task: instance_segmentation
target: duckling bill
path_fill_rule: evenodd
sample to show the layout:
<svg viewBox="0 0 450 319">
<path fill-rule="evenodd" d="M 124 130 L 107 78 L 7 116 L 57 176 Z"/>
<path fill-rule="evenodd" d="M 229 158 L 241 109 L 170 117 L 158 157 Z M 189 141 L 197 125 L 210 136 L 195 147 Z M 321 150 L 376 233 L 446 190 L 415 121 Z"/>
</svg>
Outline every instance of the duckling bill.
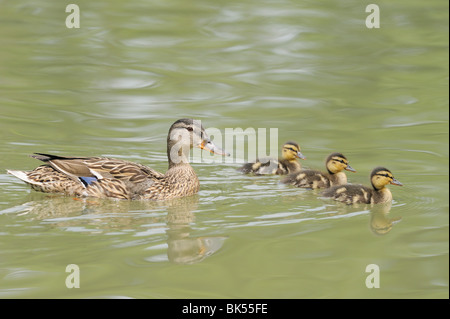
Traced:
<svg viewBox="0 0 450 319">
<path fill-rule="evenodd" d="M 245 164 L 241 167 L 238 170 L 245 174 L 266 175 L 284 175 L 295 172 L 301 169 L 301 165 L 297 159 L 306 159 L 306 157 L 301 153 L 299 145 L 295 142 L 290 141 L 283 144 L 282 149 L 282 154 L 281 158 L 276 159 L 272 158 L 266 158 L 258 159 L 254 162 Z"/>
<path fill-rule="evenodd" d="M 61 193 L 72 196 L 86 196 L 104 198 L 157 200 L 163 200 L 192 195 L 198 192 L 200 185 L 197 175 L 189 163 L 189 149 L 197 147 L 224 156 L 230 155 L 213 144 L 200 122 L 192 119 L 180 119 L 173 123 L 169 130 L 167 141 L 167 152 L 169 167 L 165 174 L 156 171 L 149 167 L 136 163 L 112 158 L 98 157 L 66 157 L 40 153 L 35 153 L 32 157 L 46 163 L 31 171 L 6 170 L 9 173 L 29 184 L 34 190 L 46 193 Z"/>
<path fill-rule="evenodd" d="M 362 185 L 356 185 L 350 184 L 338 186 L 334 186 L 322 192 L 322 196 L 331 198 L 335 200 L 349 204 L 363 203 L 364 204 L 375 204 L 386 203 L 392 201 L 392 192 L 385 186 L 389 184 L 403 186 L 403 184 L 397 180 L 389 170 L 383 167 L 377 167 L 371 172 L 370 179 L 372 188 Z"/>
<path fill-rule="evenodd" d="M 334 185 L 342 185 L 347 183 L 347 176 L 343 171 L 345 170 L 353 172 L 357 172 L 350 166 L 346 157 L 340 153 L 332 153 L 327 158 L 325 163 L 327 172 L 323 172 L 316 170 L 303 170 L 290 174 L 282 180 L 282 183 L 289 184 L 303 188 L 327 188 Z"/>
</svg>

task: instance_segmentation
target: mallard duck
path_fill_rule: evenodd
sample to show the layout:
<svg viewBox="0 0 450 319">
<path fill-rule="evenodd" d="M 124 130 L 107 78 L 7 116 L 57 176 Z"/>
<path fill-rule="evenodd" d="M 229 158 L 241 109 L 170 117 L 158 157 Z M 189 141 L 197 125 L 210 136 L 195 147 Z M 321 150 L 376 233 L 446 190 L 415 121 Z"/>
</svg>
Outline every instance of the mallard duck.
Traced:
<svg viewBox="0 0 450 319">
<path fill-rule="evenodd" d="M 195 172 L 188 161 L 190 149 L 196 147 L 221 155 L 229 155 L 213 144 L 206 133 L 200 121 L 191 119 L 180 119 L 173 123 L 169 130 L 167 141 L 167 152 L 169 167 L 165 175 L 143 165 L 118 159 L 99 157 L 67 157 L 38 153 L 31 156 L 46 163 L 31 171 L 6 170 L 11 174 L 26 182 L 35 190 L 47 193 L 62 193 L 72 196 L 107 198 L 164 200 L 179 197 L 187 196 L 197 193 L 199 189 L 199 181 Z"/>
<path fill-rule="evenodd" d="M 388 188 L 384 187 L 389 184 L 403 186 L 403 184 L 396 180 L 391 172 L 387 169 L 383 167 L 377 167 L 371 172 L 370 177 L 372 188 L 361 185 L 355 185 L 351 184 L 336 186 L 334 186 L 322 192 L 322 196 L 326 197 L 330 197 L 335 200 L 343 202 L 347 204 L 354 204 L 358 203 L 369 204 L 373 204 L 386 203 L 392 201 L 392 193 Z"/>
<path fill-rule="evenodd" d="M 282 157 L 278 159 L 268 158 L 256 159 L 256 161 L 251 163 L 247 163 L 242 166 L 238 170 L 246 174 L 251 173 L 258 175 L 274 174 L 279 175 L 283 175 L 297 171 L 301 169 L 301 165 L 296 159 L 305 159 L 305 157 L 300 151 L 299 145 L 295 142 L 290 141 L 283 144 L 282 149 Z"/>
<path fill-rule="evenodd" d="M 327 188 L 334 185 L 341 185 L 347 183 L 347 177 L 343 170 L 354 172 L 356 171 L 350 166 L 346 157 L 340 153 L 331 153 L 326 160 L 326 164 L 327 172 L 323 172 L 315 170 L 301 170 L 288 176 L 282 180 L 283 183 L 295 185 L 295 186 L 305 188 Z"/>
</svg>

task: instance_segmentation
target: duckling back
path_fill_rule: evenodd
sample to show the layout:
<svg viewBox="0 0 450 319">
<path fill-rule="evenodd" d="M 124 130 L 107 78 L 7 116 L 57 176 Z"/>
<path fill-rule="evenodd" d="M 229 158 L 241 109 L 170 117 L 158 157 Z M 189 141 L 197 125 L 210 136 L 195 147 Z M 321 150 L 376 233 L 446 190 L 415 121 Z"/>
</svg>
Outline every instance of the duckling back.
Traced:
<svg viewBox="0 0 450 319">
<path fill-rule="evenodd" d="M 258 159 L 252 163 L 247 163 L 242 166 L 238 170 L 245 174 L 266 175 L 284 175 L 298 171 L 302 168 L 298 161 L 290 161 L 283 159 L 275 159 L 267 158 L 265 159 Z"/>
<path fill-rule="evenodd" d="M 347 204 L 351 204 L 362 203 L 369 204 L 382 201 L 382 196 L 373 190 L 368 187 L 361 185 L 354 185 L 348 184 L 346 185 L 339 185 L 333 186 L 323 191 L 321 195 L 325 197 L 329 197 L 337 201 L 343 202 Z"/>
<path fill-rule="evenodd" d="M 332 174 L 323 173 L 319 171 L 313 170 L 302 170 L 289 175 L 282 180 L 282 183 L 294 185 L 294 186 L 304 188 L 327 188 L 335 184 L 339 185 L 341 184 L 345 184 L 347 181 L 346 175 L 344 173 Z"/>
</svg>

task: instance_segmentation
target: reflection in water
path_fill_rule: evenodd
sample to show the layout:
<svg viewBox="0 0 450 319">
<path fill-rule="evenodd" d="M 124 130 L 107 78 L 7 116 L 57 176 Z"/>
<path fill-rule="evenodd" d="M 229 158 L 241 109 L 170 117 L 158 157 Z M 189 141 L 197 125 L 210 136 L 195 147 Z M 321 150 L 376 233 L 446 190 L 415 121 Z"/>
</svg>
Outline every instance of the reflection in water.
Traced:
<svg viewBox="0 0 450 319">
<path fill-rule="evenodd" d="M 48 225 L 64 228 L 71 231 L 109 234 L 113 232 L 121 231 L 128 232 L 132 230 L 140 234 L 144 233 L 141 228 L 148 228 L 150 236 L 158 236 L 163 233 L 167 234 L 168 251 L 167 255 L 170 262 L 187 264 L 199 262 L 211 255 L 221 248 L 226 238 L 218 236 L 194 237 L 190 235 L 192 231 L 191 225 L 195 219 L 194 211 L 198 208 L 198 195 L 158 202 L 148 201 L 121 201 L 106 199 L 86 199 L 74 198 L 51 195 L 19 205 L 0 213 L 16 213 L 20 216 L 25 216 L 32 220 L 37 220 Z"/>
<path fill-rule="evenodd" d="M 211 255 L 221 248 L 226 238 L 226 237 L 213 236 L 205 237 L 190 237 L 191 228 L 186 225 L 173 225 L 167 230 L 168 238 L 168 257 L 171 262 L 185 264 L 190 264 L 199 262 Z"/>
<path fill-rule="evenodd" d="M 370 213 L 369 227 L 372 232 L 377 235 L 384 235 L 390 232 L 395 224 L 401 221 L 402 217 L 397 217 L 391 218 L 388 216 L 392 206 L 392 202 L 381 204 L 366 204 L 358 203 L 350 205 L 342 203 L 336 203 L 333 205 L 328 205 L 324 206 L 327 216 L 322 218 L 348 218 L 357 215 Z"/>
<path fill-rule="evenodd" d="M 193 211 L 198 207 L 198 196 L 191 196 L 171 201 L 168 208 L 167 221 L 168 228 L 166 232 L 168 236 L 168 249 L 167 254 L 170 262 L 188 264 L 199 262 L 211 255 L 221 248 L 226 238 L 217 236 L 201 237 L 190 237 L 191 230 L 190 224 L 194 221 L 194 216 Z"/>
<path fill-rule="evenodd" d="M 388 214 L 390 211 L 392 204 L 391 202 L 387 202 L 389 203 L 373 205 L 370 211 L 370 228 L 374 234 L 379 235 L 384 235 L 388 233 L 392 230 L 393 224 L 398 223 L 401 219 L 401 217 L 389 218 Z"/>
</svg>

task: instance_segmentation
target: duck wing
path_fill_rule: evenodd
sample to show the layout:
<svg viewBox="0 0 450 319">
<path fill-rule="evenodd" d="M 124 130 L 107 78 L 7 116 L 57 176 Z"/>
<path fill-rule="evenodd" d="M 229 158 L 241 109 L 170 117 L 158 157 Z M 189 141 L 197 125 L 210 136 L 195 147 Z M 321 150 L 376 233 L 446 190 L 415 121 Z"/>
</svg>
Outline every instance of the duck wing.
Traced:
<svg viewBox="0 0 450 319">
<path fill-rule="evenodd" d="M 156 181 L 162 179 L 165 175 L 146 166 L 136 163 L 117 159 L 101 157 L 66 157 L 40 153 L 36 153 L 31 156 L 48 164 L 56 170 L 66 175 L 75 180 L 80 180 L 80 178 L 94 178 L 98 180 L 106 179 L 111 180 L 118 179 L 132 192 L 139 192 L 150 186 Z M 83 183 L 87 182 L 87 179 L 82 179 Z M 89 180 L 89 184 L 92 182 Z"/>
</svg>

